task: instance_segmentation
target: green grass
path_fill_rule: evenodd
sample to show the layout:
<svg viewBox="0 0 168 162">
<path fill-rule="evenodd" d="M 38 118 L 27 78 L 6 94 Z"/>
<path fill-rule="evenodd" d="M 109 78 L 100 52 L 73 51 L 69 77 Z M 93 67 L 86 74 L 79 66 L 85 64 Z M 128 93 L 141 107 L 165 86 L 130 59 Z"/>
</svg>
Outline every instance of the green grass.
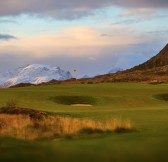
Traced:
<svg viewBox="0 0 168 162">
<path fill-rule="evenodd" d="M 57 161 L 88 162 L 92 161 L 109 162 L 113 161 L 118 162 L 167 162 L 168 160 L 167 154 L 168 146 L 168 102 L 159 99 L 155 96 L 168 93 L 168 84 L 153 85 L 136 83 L 114 83 L 110 84 L 100 84 L 78 85 L 59 85 L 35 87 L 30 87 L 6 89 L 0 89 L 0 106 L 4 106 L 8 101 L 15 100 L 20 107 L 25 107 L 57 114 L 65 116 L 70 116 L 80 118 L 87 118 L 97 120 L 106 120 L 112 118 L 116 118 L 120 117 L 124 119 L 130 119 L 133 123 L 137 130 L 136 132 L 116 134 L 84 134 L 79 137 L 74 137 L 62 139 L 45 139 L 38 141 L 24 141 L 8 138 L 0 138 L 0 161 L 5 162 L 12 161 L 16 162 L 21 161 L 39 161 L 43 162 L 48 161 Z M 74 97 L 79 96 L 94 98 L 96 104 L 92 107 L 72 107 L 61 102 L 55 102 L 55 100 L 51 100 L 51 98 L 59 98 L 59 96 L 67 97 L 72 96 Z"/>
</svg>

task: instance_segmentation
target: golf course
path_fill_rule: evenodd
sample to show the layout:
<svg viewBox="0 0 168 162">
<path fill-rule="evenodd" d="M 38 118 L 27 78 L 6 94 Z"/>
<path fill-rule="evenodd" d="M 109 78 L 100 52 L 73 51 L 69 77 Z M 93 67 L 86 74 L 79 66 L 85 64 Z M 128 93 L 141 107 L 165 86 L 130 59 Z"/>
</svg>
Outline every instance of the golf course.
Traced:
<svg viewBox="0 0 168 162">
<path fill-rule="evenodd" d="M 31 162 L 35 161 L 44 162 L 49 161 L 74 162 L 92 162 L 96 161 L 105 162 L 164 162 L 168 161 L 167 151 L 168 149 L 168 84 L 125 83 L 101 83 L 99 84 L 62 84 L 34 86 L 15 88 L 4 88 L 0 89 L 0 107 L 4 107 L 8 103 L 12 101 L 19 107 L 33 109 L 50 115 L 81 120 L 89 120 L 97 122 L 109 121 L 113 119 L 117 119 L 125 121 L 130 121 L 133 129 L 130 131 L 103 132 L 99 131 L 83 131 L 85 132 L 64 136 L 54 136 L 30 140 L 1 135 L 0 138 L 0 162 Z"/>
</svg>

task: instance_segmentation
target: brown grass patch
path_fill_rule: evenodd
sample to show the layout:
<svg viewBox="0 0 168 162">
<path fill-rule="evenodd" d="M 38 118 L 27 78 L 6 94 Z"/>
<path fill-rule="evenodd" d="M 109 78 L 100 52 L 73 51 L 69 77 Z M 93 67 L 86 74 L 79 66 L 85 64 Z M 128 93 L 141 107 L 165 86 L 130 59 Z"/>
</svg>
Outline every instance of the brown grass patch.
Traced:
<svg viewBox="0 0 168 162">
<path fill-rule="evenodd" d="M 117 132 L 122 132 L 133 131 L 134 129 L 130 121 L 128 120 L 115 119 L 104 121 L 96 121 L 88 119 L 80 119 L 68 117 L 50 116 L 44 118 L 40 120 L 34 119 L 32 118 L 28 115 L 16 115 L 4 114 L 0 114 L 0 136 L 8 136 L 21 139 L 29 140 L 33 140 L 42 138 L 59 137 L 63 137 L 68 135 L 72 135 L 82 133 L 96 133 Z"/>
</svg>

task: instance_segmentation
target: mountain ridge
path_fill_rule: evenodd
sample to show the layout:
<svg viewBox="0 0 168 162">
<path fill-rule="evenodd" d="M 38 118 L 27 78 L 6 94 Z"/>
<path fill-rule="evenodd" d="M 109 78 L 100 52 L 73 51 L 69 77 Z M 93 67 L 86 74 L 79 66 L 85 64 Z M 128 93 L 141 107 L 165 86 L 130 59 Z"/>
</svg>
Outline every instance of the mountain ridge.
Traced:
<svg viewBox="0 0 168 162">
<path fill-rule="evenodd" d="M 98 76 L 89 81 L 90 82 L 168 82 L 168 44 L 166 44 L 166 46 L 156 55 L 150 59 L 145 62 L 130 69 L 125 70 L 120 72 Z"/>
<path fill-rule="evenodd" d="M 147 61 L 142 64 L 141 64 L 130 69 L 125 70 L 110 74 L 106 74 L 97 76 L 93 78 L 86 78 L 75 80 L 67 80 L 60 82 L 63 84 L 90 84 L 99 83 L 103 83 L 126 82 L 133 82 L 152 83 L 168 83 L 168 44 L 166 44 L 166 46 L 156 55 Z M 163 59 L 163 63 L 162 61 Z"/>
<path fill-rule="evenodd" d="M 166 44 L 166 46 L 156 55 L 152 57 L 152 58 L 145 62 L 139 65 L 134 67 L 131 69 L 129 70 L 145 70 L 153 68 L 160 67 L 168 65 L 168 44 Z"/>
<path fill-rule="evenodd" d="M 168 44 L 166 44 L 166 46 L 156 55 L 147 61 L 142 64 L 136 66 L 130 69 L 121 71 L 115 73 L 109 74 L 100 75 L 92 78 L 88 78 L 76 79 L 72 78 L 72 76 L 66 79 L 63 79 L 63 81 L 53 78 L 49 80 L 47 81 L 49 82 L 43 83 L 41 82 L 39 85 L 63 84 L 91 84 L 95 83 L 114 82 L 136 82 L 155 83 L 160 83 L 164 82 L 168 83 Z M 23 85 L 24 86 L 35 85 L 33 84 L 18 84 L 19 87 Z"/>
<path fill-rule="evenodd" d="M 7 73 L 0 74 L 0 86 L 3 87 L 8 87 L 13 86 L 20 83 L 26 83 L 39 84 L 43 82 L 47 82 L 53 79 L 60 80 L 66 80 L 72 78 L 71 72 L 62 70 L 60 67 L 53 67 L 49 65 L 34 64 L 30 64 L 25 66 L 17 68 L 14 70 L 6 72 Z"/>
</svg>

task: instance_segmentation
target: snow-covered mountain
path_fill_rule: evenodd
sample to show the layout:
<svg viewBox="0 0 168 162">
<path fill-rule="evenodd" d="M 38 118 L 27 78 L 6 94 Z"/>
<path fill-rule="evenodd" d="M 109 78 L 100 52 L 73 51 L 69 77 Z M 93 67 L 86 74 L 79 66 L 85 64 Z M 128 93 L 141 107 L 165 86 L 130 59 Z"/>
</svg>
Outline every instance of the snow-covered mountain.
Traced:
<svg viewBox="0 0 168 162">
<path fill-rule="evenodd" d="M 72 78 L 71 72 L 60 69 L 60 67 L 53 67 L 49 65 L 33 64 L 31 64 L 29 65 L 15 69 L 16 70 L 9 71 L 5 73 L 0 73 L 0 86 L 3 87 L 8 87 L 21 83 L 27 83 L 38 84 L 43 82 L 47 82 L 53 79 L 58 80 L 66 80 Z"/>
<path fill-rule="evenodd" d="M 108 74 L 115 73 L 120 71 L 124 71 L 122 70 L 124 69 L 120 68 L 117 67 L 112 69 L 108 72 Z"/>
</svg>

